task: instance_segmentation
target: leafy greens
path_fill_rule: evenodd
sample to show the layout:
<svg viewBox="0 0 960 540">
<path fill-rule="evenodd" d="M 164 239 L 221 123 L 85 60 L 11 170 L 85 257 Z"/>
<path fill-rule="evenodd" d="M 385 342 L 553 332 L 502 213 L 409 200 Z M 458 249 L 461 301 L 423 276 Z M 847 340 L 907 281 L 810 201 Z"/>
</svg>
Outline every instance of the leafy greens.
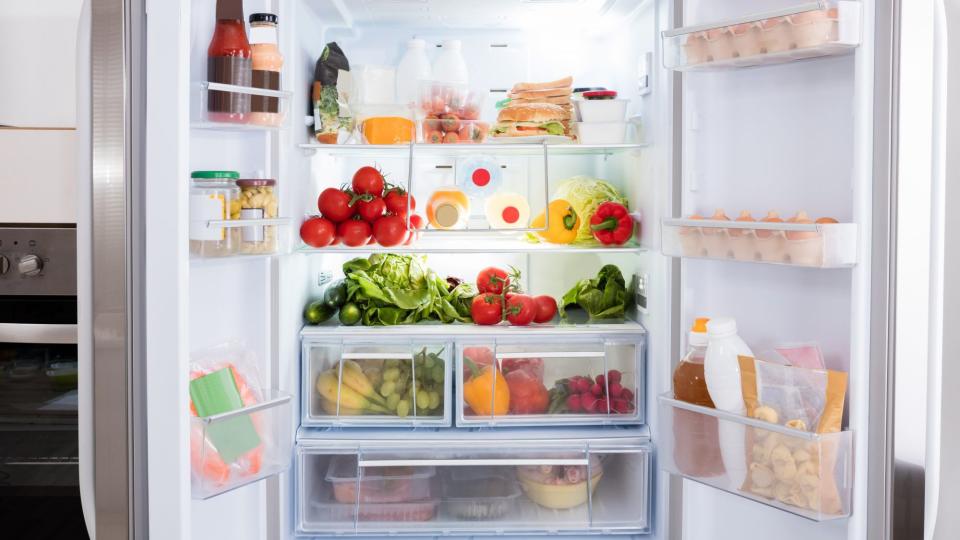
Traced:
<svg viewBox="0 0 960 540">
<path fill-rule="evenodd" d="M 617 266 L 610 264 L 602 267 L 596 278 L 580 280 L 575 286 L 562 297 L 559 310 L 562 317 L 567 318 L 566 307 L 576 304 L 587 312 L 591 320 L 600 319 L 624 319 L 628 297 L 625 279 Z"/>
</svg>

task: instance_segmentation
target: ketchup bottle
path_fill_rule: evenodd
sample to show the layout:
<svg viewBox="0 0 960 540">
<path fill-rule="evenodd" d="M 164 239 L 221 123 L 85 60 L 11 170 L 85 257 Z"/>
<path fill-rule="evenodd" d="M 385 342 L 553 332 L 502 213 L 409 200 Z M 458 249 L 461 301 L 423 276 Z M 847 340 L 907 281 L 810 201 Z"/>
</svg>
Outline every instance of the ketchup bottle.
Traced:
<svg viewBox="0 0 960 540">
<path fill-rule="evenodd" d="M 242 0 L 217 0 L 215 30 L 208 49 L 208 81 L 246 87 L 251 86 L 252 76 L 252 55 L 245 29 Z M 250 94 L 244 94 L 219 90 L 210 90 L 208 94 L 208 119 L 217 122 L 247 123 L 251 108 Z"/>
</svg>

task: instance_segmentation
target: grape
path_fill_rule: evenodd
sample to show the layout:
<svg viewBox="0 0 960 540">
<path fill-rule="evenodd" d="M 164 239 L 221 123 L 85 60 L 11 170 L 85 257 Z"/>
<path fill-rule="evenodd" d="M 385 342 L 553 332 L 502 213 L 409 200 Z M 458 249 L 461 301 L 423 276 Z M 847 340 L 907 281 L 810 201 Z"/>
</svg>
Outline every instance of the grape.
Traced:
<svg viewBox="0 0 960 540">
<path fill-rule="evenodd" d="M 392 381 L 387 381 L 381 386 L 380 393 L 382 396 L 387 397 L 394 393 L 397 385 Z"/>
<path fill-rule="evenodd" d="M 418 391 L 416 395 L 416 404 L 419 409 L 424 409 L 429 408 L 430 401 L 430 397 L 429 392 L 422 391 Z"/>
<path fill-rule="evenodd" d="M 405 417 L 409 414 L 410 410 L 410 402 L 404 399 L 405 400 L 400 400 L 397 404 L 396 409 L 397 415 L 401 417 Z"/>
<path fill-rule="evenodd" d="M 444 381 L 444 377 L 445 373 L 444 374 L 443 364 L 434 367 L 431 375 L 434 381 L 441 383 Z"/>
<path fill-rule="evenodd" d="M 426 368 L 432 368 L 434 365 L 434 360 L 432 356 L 427 356 L 423 362 Z"/>
<path fill-rule="evenodd" d="M 386 400 L 387 408 L 391 410 L 394 410 L 401 398 L 400 393 L 393 393 L 388 396 Z"/>
<path fill-rule="evenodd" d="M 398 368 L 392 367 L 383 372 L 383 380 L 388 381 L 393 381 L 397 380 L 400 376 L 400 371 Z"/>
<path fill-rule="evenodd" d="M 429 404 L 428 409 L 435 409 L 439 407 L 441 400 L 440 394 L 436 391 L 429 391 Z"/>
</svg>

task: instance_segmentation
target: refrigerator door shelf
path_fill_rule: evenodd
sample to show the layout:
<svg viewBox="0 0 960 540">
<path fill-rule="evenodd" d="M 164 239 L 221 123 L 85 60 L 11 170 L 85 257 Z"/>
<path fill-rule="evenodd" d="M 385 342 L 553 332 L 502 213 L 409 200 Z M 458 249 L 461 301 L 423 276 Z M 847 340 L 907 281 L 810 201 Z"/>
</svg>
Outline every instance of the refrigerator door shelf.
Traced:
<svg viewBox="0 0 960 540">
<path fill-rule="evenodd" d="M 458 341 L 456 370 L 457 384 L 457 426 L 537 426 L 642 424 L 644 420 L 644 387 L 643 338 L 605 338 L 557 339 L 539 342 L 534 339 L 519 340 L 508 338 Z M 485 373 L 495 361 L 501 376 L 493 377 Z M 498 389 L 497 384 L 506 384 L 506 388 Z"/>
<path fill-rule="evenodd" d="M 676 257 L 717 259 L 819 268 L 847 268 L 857 265 L 858 225 L 851 223 L 817 224 L 775 223 L 680 219 L 665 219 L 662 223 L 662 249 L 665 254 Z"/>
<path fill-rule="evenodd" d="M 262 131 L 274 131 L 283 129 L 288 103 L 292 92 L 280 91 L 210 82 L 200 82 L 192 87 L 191 127 L 195 129 Z M 210 112 L 210 96 L 225 96 L 233 103 L 232 107 L 244 111 L 236 114 Z M 255 108 L 257 99 L 261 102 L 260 111 L 265 107 L 276 109 L 276 113 L 251 113 L 251 102 Z"/>
<path fill-rule="evenodd" d="M 659 396 L 659 416 L 660 422 L 658 442 L 660 467 L 668 472 L 818 522 L 850 517 L 853 483 L 853 432 L 848 430 L 835 433 L 818 434 L 791 429 L 783 426 L 673 399 L 669 393 Z"/>
<path fill-rule="evenodd" d="M 326 534 L 349 535 L 436 535 L 571 534 L 641 534 L 649 531 L 651 470 L 651 448 L 639 440 L 629 439 L 616 443 L 566 441 L 559 445 L 532 441 L 512 440 L 508 450 L 485 444 L 401 444 L 368 442 L 352 448 L 335 442 L 306 444 L 297 447 L 296 468 L 296 527 L 299 535 Z M 353 465 L 353 474 L 331 477 L 330 468 L 333 463 Z M 348 475 L 354 482 L 339 483 Z"/>
<path fill-rule="evenodd" d="M 356 340 L 303 339 L 302 425 L 316 427 L 326 426 L 383 427 L 450 427 L 452 423 L 448 405 L 452 394 L 450 371 L 452 363 L 452 343 L 437 340 L 393 338 Z"/>
<path fill-rule="evenodd" d="M 715 71 L 776 64 L 812 58 L 849 54 L 861 43 L 861 2 L 846 0 L 820 0 L 776 11 L 755 14 L 734 20 L 681 28 L 663 32 L 663 65 L 668 69 L 679 71 Z"/>
<path fill-rule="evenodd" d="M 294 436 L 291 427 L 291 395 L 275 390 L 265 390 L 261 402 L 237 410 L 208 417 L 191 417 L 191 463 L 192 495 L 194 499 L 207 499 L 286 471 L 289 466 Z"/>
</svg>

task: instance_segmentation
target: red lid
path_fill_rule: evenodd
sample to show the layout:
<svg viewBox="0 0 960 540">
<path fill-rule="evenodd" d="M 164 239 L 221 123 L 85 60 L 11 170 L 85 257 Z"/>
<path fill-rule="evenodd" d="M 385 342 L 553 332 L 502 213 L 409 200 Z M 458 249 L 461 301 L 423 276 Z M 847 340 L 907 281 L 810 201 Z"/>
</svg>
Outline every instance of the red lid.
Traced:
<svg viewBox="0 0 960 540">
<path fill-rule="evenodd" d="M 247 187 L 274 186 L 276 184 L 276 180 L 270 179 L 241 179 L 236 181 L 237 185 L 242 188 Z"/>
<path fill-rule="evenodd" d="M 583 97 L 587 99 L 595 99 L 614 98 L 617 96 L 617 92 L 612 90 L 600 90 L 596 91 L 589 91 L 583 93 Z"/>
</svg>

